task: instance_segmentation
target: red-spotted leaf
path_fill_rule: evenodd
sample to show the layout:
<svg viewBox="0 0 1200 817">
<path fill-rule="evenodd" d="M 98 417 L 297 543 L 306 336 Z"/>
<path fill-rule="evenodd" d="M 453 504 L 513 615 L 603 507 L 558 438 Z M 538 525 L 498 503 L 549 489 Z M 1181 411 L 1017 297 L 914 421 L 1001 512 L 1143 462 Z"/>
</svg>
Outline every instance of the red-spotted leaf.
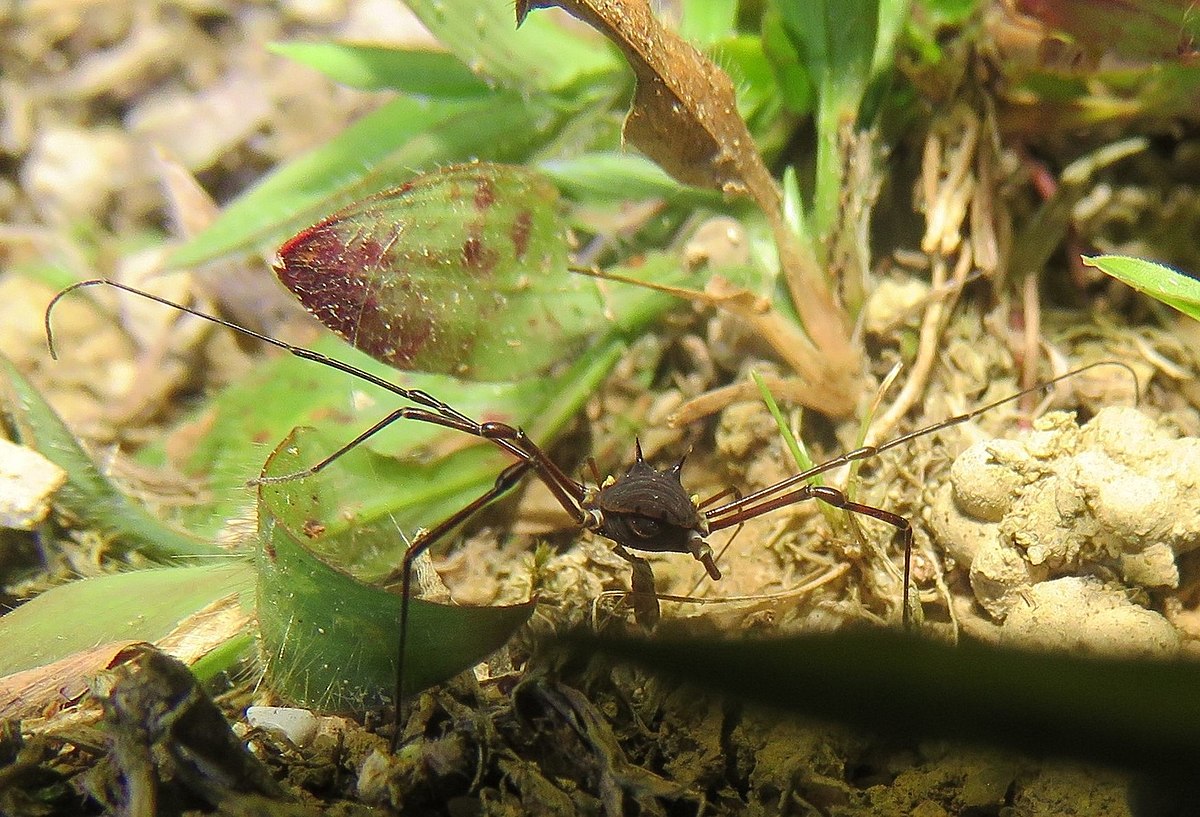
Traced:
<svg viewBox="0 0 1200 817">
<path fill-rule="evenodd" d="M 297 235 L 280 249 L 274 268 L 280 279 L 322 323 L 374 358 L 400 369 L 445 373 L 476 380 L 515 379 L 537 373 L 563 356 L 573 344 L 603 324 L 600 302 L 591 283 L 568 272 L 566 227 L 560 219 L 558 191 L 540 175 L 520 167 L 475 162 L 441 169 L 356 203 Z"/>
</svg>

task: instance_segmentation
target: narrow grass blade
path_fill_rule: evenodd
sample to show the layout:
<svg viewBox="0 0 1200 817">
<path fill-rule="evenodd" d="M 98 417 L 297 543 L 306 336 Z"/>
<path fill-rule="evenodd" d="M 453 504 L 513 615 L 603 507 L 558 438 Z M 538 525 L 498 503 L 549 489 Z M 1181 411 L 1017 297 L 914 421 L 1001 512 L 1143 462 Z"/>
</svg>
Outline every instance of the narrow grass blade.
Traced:
<svg viewBox="0 0 1200 817">
<path fill-rule="evenodd" d="M 269 50 L 316 69 L 339 83 L 364 90 L 391 90 L 446 100 L 475 98 L 491 93 L 489 87 L 454 56 L 444 51 L 416 50 L 345 43 L 296 41 L 273 43 L 268 46 Z"/>
<path fill-rule="evenodd" d="M 242 560 L 217 564 L 133 571 L 75 581 L 49 590 L 0 617 L 0 676 L 43 666 L 83 650 L 116 641 L 156 641 L 171 632 L 183 620 L 229 594 L 238 593 L 244 606 L 251 605 L 254 574 L 250 561 Z"/>
<path fill-rule="evenodd" d="M 1200 279 L 1168 266 L 1139 258 L 1115 255 L 1102 255 L 1082 258 L 1084 264 L 1094 267 L 1111 276 L 1196 320 L 1200 320 Z"/>
<path fill-rule="evenodd" d="M 782 412 L 762 377 L 756 371 L 752 371 L 751 376 L 755 383 L 764 402 L 772 416 L 799 470 L 806 471 L 813 467 L 814 463 L 802 443 L 795 437 Z M 823 484 L 820 474 L 811 481 L 818 485 Z"/>
<path fill-rule="evenodd" d="M 116 548 L 134 551 L 153 561 L 166 562 L 185 557 L 226 555 L 225 551 L 209 543 L 168 527 L 137 503 L 129 499 L 112 484 L 83 450 L 55 412 L 7 358 L 0 356 L 0 405 L 16 427 L 21 442 L 36 450 L 67 472 L 69 481 L 56 493 L 56 502 L 73 516 L 112 539 Z"/>
</svg>

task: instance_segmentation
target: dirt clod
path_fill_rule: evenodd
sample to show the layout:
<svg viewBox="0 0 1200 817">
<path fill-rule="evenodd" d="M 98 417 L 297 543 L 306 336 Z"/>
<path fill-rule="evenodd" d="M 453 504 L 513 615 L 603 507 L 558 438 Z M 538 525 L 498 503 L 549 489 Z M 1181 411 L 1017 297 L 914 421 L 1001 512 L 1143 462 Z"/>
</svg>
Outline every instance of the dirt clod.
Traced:
<svg viewBox="0 0 1200 817">
<path fill-rule="evenodd" d="M 976 600 L 995 620 L 1019 619 L 1005 628 L 1006 638 L 1056 648 L 1061 637 L 1090 650 L 1172 654 L 1179 644 L 1165 618 L 1128 600 L 1123 590 L 1106 589 L 1101 581 L 1066 578 L 1090 575 L 1120 579 L 1128 588 L 1157 589 L 1178 587 L 1177 557 L 1200 546 L 1200 505 L 1195 488 L 1200 482 L 1200 439 L 1173 437 L 1137 409 L 1110 406 L 1080 428 L 1070 415 L 1059 413 L 1043 416 L 1024 439 L 976 443 L 956 460 L 951 472 L 951 489 L 939 492 L 932 515 L 935 534 L 941 543 L 968 572 Z M 1035 621 L 1050 627 L 1037 635 Z M 1097 616 L 1112 630 L 1105 636 Z"/>
</svg>

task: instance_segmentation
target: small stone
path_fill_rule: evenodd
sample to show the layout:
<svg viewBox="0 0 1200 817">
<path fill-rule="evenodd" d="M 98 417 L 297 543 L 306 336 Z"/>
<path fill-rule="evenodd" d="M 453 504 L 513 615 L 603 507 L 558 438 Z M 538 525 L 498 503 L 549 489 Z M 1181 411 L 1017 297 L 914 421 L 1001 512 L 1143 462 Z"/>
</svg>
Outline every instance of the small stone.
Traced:
<svg viewBox="0 0 1200 817">
<path fill-rule="evenodd" d="M 49 512 L 51 496 L 67 481 L 67 473 L 60 467 L 33 450 L 0 438 L 0 527 L 23 530 L 30 530 L 43 521 Z"/>
<path fill-rule="evenodd" d="M 84 129 L 57 126 L 44 128 L 37 137 L 22 169 L 22 185 L 28 198 L 37 203 L 38 209 L 47 220 L 65 223 L 81 221 L 105 209 L 112 193 L 126 186 L 134 170 L 134 154 L 127 136 L 113 129 Z"/>
<path fill-rule="evenodd" d="M 260 706 L 251 706 L 246 709 L 247 722 L 253 727 L 282 733 L 293 745 L 301 748 L 307 746 L 317 734 L 320 720 L 310 710 L 290 707 Z"/>
</svg>

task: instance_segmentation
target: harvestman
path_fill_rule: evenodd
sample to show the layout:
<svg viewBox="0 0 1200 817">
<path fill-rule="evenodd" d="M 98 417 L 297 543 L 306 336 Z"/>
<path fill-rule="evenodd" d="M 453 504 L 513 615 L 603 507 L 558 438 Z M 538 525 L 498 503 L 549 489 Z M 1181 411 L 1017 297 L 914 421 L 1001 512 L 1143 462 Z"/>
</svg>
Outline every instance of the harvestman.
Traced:
<svg viewBox="0 0 1200 817">
<path fill-rule="evenodd" d="M 1100 365 L 1123 365 L 1114 361 L 1096 362 L 966 412 L 875 445 L 858 448 L 749 494 L 709 508 L 721 495 L 703 504 L 686 491 L 681 483 L 682 459 L 667 470 L 659 470 L 644 461 L 640 445 L 635 446 L 635 461 L 625 473 L 591 488 L 567 475 L 520 428 L 501 422 L 477 422 L 422 390 L 406 389 L 327 355 L 281 341 L 124 284 L 106 279 L 89 279 L 60 290 L 45 310 L 45 328 L 51 356 L 57 360 L 50 323 L 51 310 L 62 297 L 85 286 L 106 285 L 143 297 L 238 332 L 281 349 L 297 357 L 346 372 L 417 405 L 398 408 L 312 467 L 290 475 L 252 479 L 249 484 L 277 483 L 312 476 L 393 422 L 404 419 L 434 424 L 488 440 L 516 459 L 498 475 L 491 489 L 438 524 L 421 531 L 407 549 L 400 567 L 390 577 L 401 581 L 396 703 L 403 701 L 403 675 L 414 560 L 447 533 L 505 493 L 531 472 L 542 482 L 579 527 L 611 540 L 614 552 L 631 564 L 633 595 L 651 601 L 639 611 L 639 619 L 650 624 L 659 617 L 651 564 L 634 551 L 688 553 L 702 564 L 711 580 L 721 579 L 707 536 L 776 509 L 811 499 L 894 526 L 904 545 L 902 619 L 906 629 L 911 625 L 910 586 L 913 535 L 910 521 L 897 514 L 849 499 L 841 490 L 807 483 L 814 476 L 855 461 L 870 458 L 931 433 L 960 424 L 998 407 Z"/>
</svg>

